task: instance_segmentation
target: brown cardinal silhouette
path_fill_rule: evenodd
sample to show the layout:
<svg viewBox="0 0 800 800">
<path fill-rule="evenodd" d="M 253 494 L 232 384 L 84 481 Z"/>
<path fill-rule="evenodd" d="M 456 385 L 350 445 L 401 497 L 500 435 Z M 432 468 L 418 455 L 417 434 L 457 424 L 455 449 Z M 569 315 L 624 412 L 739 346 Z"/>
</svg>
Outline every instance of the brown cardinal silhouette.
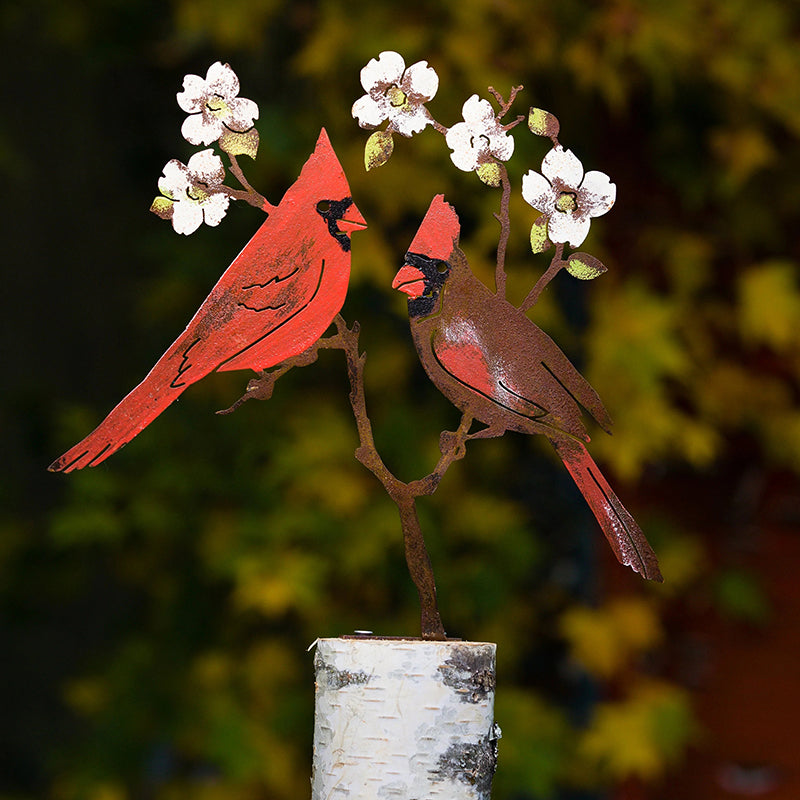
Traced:
<svg viewBox="0 0 800 800">
<path fill-rule="evenodd" d="M 127 443 L 192 384 L 214 370 L 266 369 L 305 351 L 321 337 L 343 305 L 349 282 L 351 257 L 349 232 L 367 225 L 352 200 L 347 180 L 323 127 L 314 150 L 298 178 L 217 283 L 185 329 L 139 385 L 119 403 L 93 432 L 53 463 L 49 471 L 66 472 L 98 464 Z"/>
<path fill-rule="evenodd" d="M 607 433 L 612 422 L 597 393 L 567 359 L 558 346 L 519 309 L 486 288 L 473 274 L 459 245 L 460 225 L 454 209 L 439 194 L 433 201 L 406 255 L 406 262 L 394 279 L 392 286 L 407 294 L 412 336 L 426 372 L 438 389 L 462 412 L 487 426 L 469 435 L 469 439 L 502 436 L 507 430 L 547 436 L 592 510 L 619 561 L 649 579 L 662 581 L 657 558 L 638 525 L 616 496 L 583 444 L 589 441 L 581 417 L 583 407 Z"/>
</svg>

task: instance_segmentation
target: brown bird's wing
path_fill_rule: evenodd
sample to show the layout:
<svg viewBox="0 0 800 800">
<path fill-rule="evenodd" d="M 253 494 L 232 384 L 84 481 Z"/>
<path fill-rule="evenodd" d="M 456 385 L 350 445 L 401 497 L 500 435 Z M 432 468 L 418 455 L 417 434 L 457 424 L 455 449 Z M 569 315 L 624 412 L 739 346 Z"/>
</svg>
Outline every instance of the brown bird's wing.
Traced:
<svg viewBox="0 0 800 800">
<path fill-rule="evenodd" d="M 611 421 L 598 395 L 569 361 L 553 340 L 511 304 L 486 291 L 485 295 L 476 297 L 456 310 L 442 315 L 431 336 L 432 354 L 439 366 L 464 388 L 495 403 L 508 429 L 524 432 L 547 433 L 539 425 L 546 426 L 583 440 L 587 439 L 581 416 L 583 407 L 608 431 Z M 538 423 L 532 431 L 531 423 Z M 450 294 L 445 301 L 454 299 Z"/>
</svg>

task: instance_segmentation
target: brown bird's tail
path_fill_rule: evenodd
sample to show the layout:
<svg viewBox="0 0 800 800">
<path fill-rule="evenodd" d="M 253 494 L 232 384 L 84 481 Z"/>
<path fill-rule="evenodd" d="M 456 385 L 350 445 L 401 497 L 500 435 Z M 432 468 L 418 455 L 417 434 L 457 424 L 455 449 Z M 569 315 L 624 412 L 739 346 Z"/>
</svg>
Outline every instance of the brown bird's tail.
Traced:
<svg viewBox="0 0 800 800">
<path fill-rule="evenodd" d="M 70 472 L 77 469 L 98 465 L 130 441 L 181 394 L 190 382 L 181 383 L 171 359 L 163 357 L 145 379 L 114 408 L 97 428 L 48 467 L 51 472 Z"/>
<path fill-rule="evenodd" d="M 634 518 L 622 504 L 605 479 L 583 444 L 573 439 L 550 440 L 599 523 L 618 560 L 646 578 L 659 582 L 663 581 L 656 555 Z"/>
</svg>

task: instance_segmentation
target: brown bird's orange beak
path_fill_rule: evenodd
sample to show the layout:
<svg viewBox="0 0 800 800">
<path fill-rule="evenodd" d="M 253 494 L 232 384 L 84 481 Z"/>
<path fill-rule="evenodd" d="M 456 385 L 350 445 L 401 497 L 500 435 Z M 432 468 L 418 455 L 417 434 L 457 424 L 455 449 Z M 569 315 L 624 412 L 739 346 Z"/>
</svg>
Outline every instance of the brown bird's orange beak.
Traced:
<svg viewBox="0 0 800 800">
<path fill-rule="evenodd" d="M 407 294 L 411 299 L 415 299 L 423 295 L 425 291 L 425 276 L 419 269 L 406 263 L 397 273 L 392 283 L 392 288 L 396 289 Z"/>
<path fill-rule="evenodd" d="M 366 228 L 367 224 L 361 213 L 354 203 L 346 210 L 346 217 L 338 221 L 338 228 L 341 232 L 349 234 L 354 231 Z"/>
</svg>

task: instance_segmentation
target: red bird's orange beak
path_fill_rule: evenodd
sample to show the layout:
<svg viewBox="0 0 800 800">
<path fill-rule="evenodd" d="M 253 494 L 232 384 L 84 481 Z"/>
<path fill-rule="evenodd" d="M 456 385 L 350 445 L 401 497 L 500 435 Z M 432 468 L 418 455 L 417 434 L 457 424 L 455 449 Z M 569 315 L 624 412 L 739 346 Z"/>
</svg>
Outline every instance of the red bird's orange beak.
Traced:
<svg viewBox="0 0 800 800">
<path fill-rule="evenodd" d="M 392 288 L 396 289 L 407 294 L 411 299 L 415 299 L 423 295 L 425 288 L 425 276 L 419 269 L 406 263 L 397 273 L 392 283 Z"/>
<path fill-rule="evenodd" d="M 346 217 L 338 221 L 338 228 L 341 232 L 349 234 L 354 231 L 366 228 L 367 224 L 365 220 L 356 205 L 352 204 L 346 211 Z"/>
</svg>

